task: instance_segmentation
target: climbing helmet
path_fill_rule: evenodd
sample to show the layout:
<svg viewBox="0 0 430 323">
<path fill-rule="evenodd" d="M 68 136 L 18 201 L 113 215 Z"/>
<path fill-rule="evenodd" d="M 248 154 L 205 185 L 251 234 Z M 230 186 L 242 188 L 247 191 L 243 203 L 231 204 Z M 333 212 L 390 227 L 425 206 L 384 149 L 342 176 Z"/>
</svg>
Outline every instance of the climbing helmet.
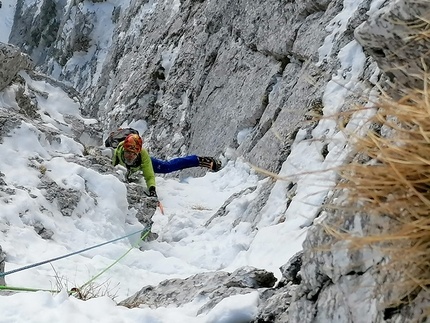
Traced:
<svg viewBox="0 0 430 323">
<path fill-rule="evenodd" d="M 139 154 L 141 151 L 143 142 L 140 136 L 136 134 L 131 134 L 126 137 L 126 138 L 123 145 L 125 151 L 132 152 L 136 154 Z"/>
</svg>

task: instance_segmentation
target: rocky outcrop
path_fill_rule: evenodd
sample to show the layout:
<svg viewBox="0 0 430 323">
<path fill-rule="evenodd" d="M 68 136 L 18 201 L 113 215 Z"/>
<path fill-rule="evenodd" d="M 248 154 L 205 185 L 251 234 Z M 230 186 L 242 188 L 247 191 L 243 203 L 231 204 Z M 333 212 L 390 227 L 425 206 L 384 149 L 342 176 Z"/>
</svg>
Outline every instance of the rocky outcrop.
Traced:
<svg viewBox="0 0 430 323">
<path fill-rule="evenodd" d="M 383 256 L 376 250 L 370 249 L 351 251 L 352 246 L 345 242 L 337 240 L 325 231 L 323 226 L 315 226 L 310 229 L 304 245 L 304 251 L 300 273 L 302 281 L 296 291 L 295 298 L 289 309 L 289 317 L 293 320 L 303 316 L 303 313 L 307 313 L 305 322 L 376 322 L 381 313 L 384 296 L 378 292 L 378 267 L 383 261 Z M 345 227 L 337 229 L 347 232 L 364 232 L 370 223 L 370 219 L 364 220 L 357 216 L 356 218 L 344 219 Z M 326 220 L 325 225 L 335 225 L 342 222 L 339 218 L 340 214 L 332 214 L 331 221 Z"/>
<path fill-rule="evenodd" d="M 294 300 L 301 281 L 300 271 L 302 263 L 303 252 L 300 252 L 295 255 L 284 265 L 280 269 L 282 273 L 282 278 L 275 287 L 264 290 L 260 295 L 259 313 L 255 321 L 257 323 L 269 322 L 274 323 L 289 322 L 289 307 Z"/>
<path fill-rule="evenodd" d="M 389 6 L 383 8 L 377 12 L 369 19 L 355 30 L 355 36 L 366 51 L 378 62 L 378 66 L 388 74 L 396 84 L 402 84 L 408 87 L 423 87 L 423 82 L 422 72 L 430 65 L 430 60 L 427 54 L 430 49 L 430 45 L 427 37 L 423 32 L 429 15 L 430 4 L 424 1 L 412 2 L 405 0 L 391 1 Z"/>
<path fill-rule="evenodd" d="M 330 211 L 324 213 L 324 225 L 312 226 L 303 245 L 304 250 L 300 272 L 301 281 L 294 291 L 287 311 L 288 315 L 282 314 L 270 319 L 263 317 L 259 322 L 370 322 L 374 323 L 385 322 L 399 322 L 428 321 L 428 309 L 430 305 L 428 292 L 418 289 L 406 297 L 399 287 L 403 279 L 404 270 L 398 266 L 388 265 L 388 260 L 381 250 L 380 246 L 356 246 L 346 241 L 336 239 L 326 228 L 331 228 L 337 231 L 361 236 L 386 234 L 397 223 L 389 217 L 374 217 L 362 212 Z M 427 65 L 428 40 L 417 36 L 427 28 L 423 21 L 428 14 L 430 7 L 428 3 L 418 3 L 405 0 L 392 1 L 387 7 L 374 12 L 369 19 L 355 30 L 355 35 L 368 53 L 374 58 L 395 84 L 400 84 L 407 87 L 422 87 L 423 73 Z M 275 294 L 282 295 L 282 290 Z"/>
<path fill-rule="evenodd" d="M 13 45 L 9 44 L 0 43 L 0 91 L 10 84 L 20 70 L 25 70 L 32 69 L 33 63 L 28 55 L 24 54 L 19 48 Z"/>
<path fill-rule="evenodd" d="M 263 270 L 250 267 L 243 267 L 231 273 L 218 271 L 198 274 L 185 279 L 180 279 L 166 280 L 162 282 L 157 286 L 148 286 L 144 287 L 134 295 L 119 303 L 119 305 L 125 306 L 131 308 L 143 305 L 154 308 L 172 306 L 180 306 L 189 303 L 198 298 L 207 300 L 205 304 L 198 310 L 198 314 L 205 313 L 216 306 L 223 298 L 239 294 L 246 294 L 258 290 L 260 291 L 271 287 L 275 284 L 276 280 L 273 274 Z"/>
<path fill-rule="evenodd" d="M 153 224 L 152 218 L 158 206 L 158 198 L 152 198 L 147 196 L 148 193 L 144 187 L 144 185 L 132 183 L 127 185 L 127 198 L 129 205 L 133 207 L 136 211 L 136 216 L 140 223 L 145 227 Z"/>
</svg>

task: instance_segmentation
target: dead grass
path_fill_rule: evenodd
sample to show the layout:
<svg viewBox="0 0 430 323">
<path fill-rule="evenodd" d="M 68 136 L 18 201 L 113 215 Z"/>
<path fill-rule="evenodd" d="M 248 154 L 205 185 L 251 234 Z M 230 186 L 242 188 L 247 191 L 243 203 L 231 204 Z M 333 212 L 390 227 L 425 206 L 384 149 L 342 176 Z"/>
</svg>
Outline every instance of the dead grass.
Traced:
<svg viewBox="0 0 430 323">
<path fill-rule="evenodd" d="M 100 297 L 106 296 L 110 298 L 115 301 L 117 297 L 116 291 L 118 290 L 118 285 L 112 287 L 110 284 L 109 279 L 99 284 L 92 282 L 84 287 L 80 288 L 75 287 L 70 290 L 70 295 L 82 300 L 87 300 Z"/>
<path fill-rule="evenodd" d="M 342 239 L 351 241 L 353 246 L 360 248 L 369 245 L 377 245 L 388 257 L 389 263 L 384 269 L 391 270 L 402 270 L 401 279 L 394 284 L 406 302 L 412 301 L 410 295 L 418 290 L 426 290 L 430 283 L 430 112 L 430 90 L 425 86 L 424 90 L 416 89 L 411 90 L 400 99 L 395 101 L 385 97 L 377 104 L 378 111 L 370 121 L 381 126 L 378 130 L 371 130 L 363 137 L 353 136 L 352 141 L 356 153 L 361 155 L 366 162 L 353 162 L 340 168 L 339 173 L 342 180 L 337 189 L 346 191 L 348 198 L 346 209 L 350 208 L 351 216 L 358 210 L 372 216 L 389 218 L 392 224 L 389 231 L 382 234 L 359 237 L 331 228 L 327 228 L 330 234 Z M 387 290 L 394 287 L 391 285 L 386 285 Z M 427 85 L 427 78 L 423 81 Z"/>
<path fill-rule="evenodd" d="M 347 133 L 358 157 L 356 161 L 339 168 L 340 184 L 336 187 L 341 192 L 346 192 L 347 200 L 340 213 L 353 216 L 360 213 L 370 217 L 376 224 L 380 220 L 387 220 L 390 225 L 389 230 L 369 230 L 370 234 L 360 236 L 341 230 L 342 225 L 327 226 L 326 230 L 334 237 L 351 242 L 351 248 L 365 248 L 369 246 L 379 248 L 387 256 L 388 264 L 380 267 L 380 270 L 392 273 L 396 271 L 399 279 L 381 287 L 388 294 L 396 288 L 398 299 L 389 301 L 394 305 L 413 302 L 418 292 L 423 292 L 426 297 L 430 297 L 430 122 L 430 73 L 427 65 L 428 53 L 424 53 L 412 63 L 413 58 L 405 60 L 408 64 L 397 68 L 410 78 L 410 84 L 420 84 L 418 88 L 409 89 L 404 87 L 405 83 L 395 85 L 398 90 L 391 92 L 391 99 L 385 92 L 376 105 L 377 113 L 368 121 L 379 126 L 362 136 Z M 413 21 L 397 22 L 407 27 L 410 33 L 403 41 L 405 45 L 387 58 L 402 57 L 406 48 L 417 48 L 417 54 L 427 48 L 430 35 L 430 18 L 420 17 Z M 430 307 L 421 319 L 430 316 Z M 408 71 L 410 64 L 415 65 L 414 70 Z M 412 82 L 418 79 L 422 82 Z"/>
<path fill-rule="evenodd" d="M 200 205 L 193 205 L 192 208 L 193 210 L 204 211 L 210 211 L 211 209 L 207 207 Z"/>
<path fill-rule="evenodd" d="M 118 285 L 112 287 L 109 280 L 107 280 L 98 284 L 92 282 L 79 288 L 75 287 L 69 289 L 69 285 L 75 285 L 69 281 L 65 276 L 61 276 L 57 271 L 51 263 L 51 266 L 55 274 L 55 282 L 56 288 L 54 289 L 58 292 L 65 290 L 72 296 L 82 300 L 87 300 L 100 297 L 106 296 L 110 298 L 115 301 L 117 295 Z"/>
</svg>

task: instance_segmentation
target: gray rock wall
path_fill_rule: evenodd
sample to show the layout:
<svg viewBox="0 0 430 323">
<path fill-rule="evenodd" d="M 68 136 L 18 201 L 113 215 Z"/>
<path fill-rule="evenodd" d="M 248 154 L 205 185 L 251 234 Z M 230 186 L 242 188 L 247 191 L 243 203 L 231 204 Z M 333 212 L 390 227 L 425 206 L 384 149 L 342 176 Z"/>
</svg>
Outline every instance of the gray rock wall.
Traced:
<svg viewBox="0 0 430 323">
<path fill-rule="evenodd" d="M 93 12 L 81 3 L 59 11 L 60 1 L 48 0 L 57 9 L 49 11 L 51 16 L 57 11 L 58 31 L 44 29 L 42 39 L 52 41 L 42 46 L 42 40 L 35 45 L 17 32 L 23 28 L 24 21 L 16 20 L 10 40 L 28 51 L 38 63 L 44 55 L 48 55 L 38 68 L 72 85 L 83 94 L 87 114 L 100 119 L 107 132 L 125 122 L 142 119 L 148 122 L 149 127 L 144 140 L 158 158 L 194 153 L 202 155 L 216 155 L 225 152 L 226 147 L 237 148 L 237 154 L 242 155 L 252 163 L 272 171 L 277 171 L 288 154 L 286 144 L 304 119 L 303 115 L 322 94 L 324 86 L 338 66 L 334 58 L 342 43 L 332 53 L 333 59 L 329 58 L 317 68 L 314 63 L 318 61 L 318 49 L 322 44 L 327 33 L 324 27 L 342 8 L 342 1 L 319 1 L 281 2 L 277 0 L 263 1 L 183 1 L 175 13 L 170 1 L 131 1 L 129 8 L 112 7 L 105 12 L 115 26 L 110 44 L 100 44 L 93 36 L 99 22 L 96 18 L 97 2 Z M 71 57 L 83 53 L 92 58 L 80 66 L 70 66 Z M 32 7 L 18 6 L 22 16 L 32 15 Z M 245 140 L 238 142 L 237 134 L 244 130 L 251 132 Z M 77 44 L 79 39 L 91 39 L 86 46 Z M 25 35 L 31 34 L 41 29 L 35 25 Z M 40 14 L 36 20 L 44 21 L 50 17 Z M 352 29 L 345 39 L 352 39 Z M 93 73 L 101 66 L 101 73 Z M 360 17 L 351 22 L 356 24 Z M 109 52 L 104 57 L 102 51 Z"/>
<path fill-rule="evenodd" d="M 346 232 L 362 236 L 371 235 L 384 235 L 397 223 L 389 217 L 376 217 L 360 212 L 353 213 L 339 210 L 325 213 L 324 226 L 312 226 L 303 245 L 304 250 L 300 274 L 301 282 L 294 291 L 293 299 L 288 309 L 288 322 L 368 322 L 428 322 L 430 304 L 428 291 L 419 289 L 406 296 L 399 287 L 408 268 L 402 268 L 400 264 L 387 266 L 388 260 L 378 245 L 356 248 L 345 241 L 340 241 L 327 232 L 327 226 L 335 229 L 339 232 Z M 422 35 L 427 27 L 422 22 L 430 11 L 430 4 L 426 2 L 417 2 L 406 0 L 390 1 L 387 6 L 373 13 L 366 22 L 355 29 L 355 35 L 366 52 L 370 54 L 396 85 L 423 87 L 423 73 L 428 63 L 428 40 L 417 36 Z M 282 295 L 289 291 L 281 291 Z"/>
</svg>

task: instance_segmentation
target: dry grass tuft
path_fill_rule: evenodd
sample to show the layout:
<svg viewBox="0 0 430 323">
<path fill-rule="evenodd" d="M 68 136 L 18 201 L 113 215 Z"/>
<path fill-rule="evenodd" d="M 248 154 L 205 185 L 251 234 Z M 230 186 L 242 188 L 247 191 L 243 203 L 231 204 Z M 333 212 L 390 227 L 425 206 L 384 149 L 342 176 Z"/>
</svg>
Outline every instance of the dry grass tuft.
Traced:
<svg viewBox="0 0 430 323">
<path fill-rule="evenodd" d="M 356 152 L 366 162 L 354 162 L 340 168 L 341 183 L 337 189 L 346 190 L 351 214 L 359 210 L 371 216 L 388 217 L 392 224 L 388 232 L 378 235 L 359 237 L 328 228 L 329 233 L 343 239 L 351 241 L 353 246 L 361 247 L 371 244 L 377 244 L 389 259 L 388 270 L 402 270 L 401 281 L 396 281 L 396 287 L 406 297 L 430 285 L 430 115 L 430 90 L 425 86 L 424 90 L 414 89 L 397 101 L 383 97 L 377 105 L 378 111 L 370 121 L 381 126 L 374 130 L 369 130 L 364 137 L 355 136 L 352 141 Z"/>
<path fill-rule="evenodd" d="M 68 294 L 82 300 L 87 300 L 100 297 L 106 296 L 110 298 L 115 301 L 117 295 L 118 285 L 114 286 L 111 286 L 109 280 L 107 280 L 99 284 L 92 282 L 79 288 L 75 287 L 69 289 L 69 285 L 72 283 L 64 276 L 60 276 L 55 268 L 51 263 L 51 266 L 55 274 L 55 282 L 56 286 L 55 291 L 59 292 L 63 290 L 67 290 Z"/>
<path fill-rule="evenodd" d="M 116 292 L 118 288 L 118 285 L 112 287 L 108 280 L 102 283 L 98 284 L 93 282 L 81 288 L 74 287 L 70 291 L 70 295 L 82 300 L 87 300 L 101 297 L 106 296 L 114 300 L 115 300 L 117 296 Z"/>
<path fill-rule="evenodd" d="M 385 59 L 394 59 L 392 66 L 397 66 L 394 62 L 406 62 L 400 67 L 392 67 L 400 70 L 408 82 L 399 82 L 395 97 L 401 99 L 391 99 L 385 94 L 376 105 L 378 111 L 369 121 L 375 126 L 363 136 L 349 134 L 358 160 L 339 168 L 340 182 L 338 190 L 347 193 L 347 204 L 342 206 L 342 212 L 347 215 L 361 214 L 372 219 L 371 223 L 389 223 L 389 227 L 380 230 L 373 227 L 360 236 L 344 231 L 338 227 L 326 227 L 327 232 L 340 239 L 351 241 L 351 248 L 361 249 L 370 246 L 380 249 L 387 257 L 388 264 L 379 266 L 381 270 L 395 278 L 381 287 L 385 295 L 395 296 L 387 301 L 392 305 L 412 302 L 420 291 L 425 293 L 425 297 L 429 297 L 430 274 L 430 97 L 428 59 L 428 42 L 430 35 L 430 19 L 421 17 L 413 21 L 398 21 L 409 30 L 409 36 L 402 40 L 405 45 Z M 415 56 L 408 60 L 404 60 L 405 53 L 421 53 L 422 57 Z M 415 84 L 416 88 L 408 89 L 405 84 Z M 429 308 L 423 316 L 430 316 Z"/>
<path fill-rule="evenodd" d="M 200 205 L 193 205 L 192 208 L 193 210 L 204 211 L 210 211 L 211 209 L 207 207 Z"/>
</svg>

